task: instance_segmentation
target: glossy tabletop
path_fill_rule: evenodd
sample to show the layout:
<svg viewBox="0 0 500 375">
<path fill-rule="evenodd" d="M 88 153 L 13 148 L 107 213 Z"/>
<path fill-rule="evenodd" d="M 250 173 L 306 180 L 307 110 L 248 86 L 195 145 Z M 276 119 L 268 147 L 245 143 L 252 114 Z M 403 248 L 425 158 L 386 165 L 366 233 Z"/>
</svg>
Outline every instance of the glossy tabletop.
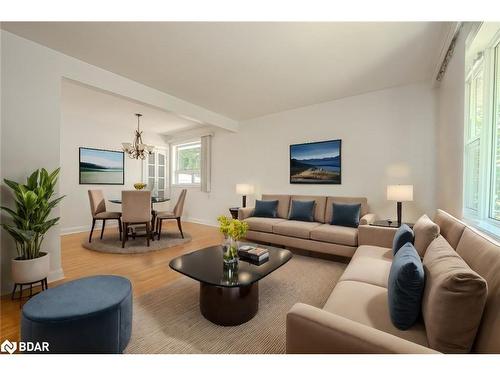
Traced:
<svg viewBox="0 0 500 375">
<path fill-rule="evenodd" d="M 151 197 L 151 202 L 154 203 L 158 203 L 165 202 L 170 200 L 170 198 L 169 198 Z M 122 200 L 120 199 L 109 199 L 109 203 L 110 202 L 118 204 L 121 204 L 122 202 Z"/>
<path fill-rule="evenodd" d="M 172 269 L 198 281 L 207 284 L 224 287 L 238 287 L 250 285 L 260 280 L 286 263 L 293 257 L 290 251 L 269 246 L 264 247 L 269 250 L 269 259 L 260 265 L 254 264 L 241 259 L 235 265 L 225 265 L 223 261 L 223 252 L 221 246 L 213 246 L 178 257 L 172 260 L 169 265 Z"/>
</svg>

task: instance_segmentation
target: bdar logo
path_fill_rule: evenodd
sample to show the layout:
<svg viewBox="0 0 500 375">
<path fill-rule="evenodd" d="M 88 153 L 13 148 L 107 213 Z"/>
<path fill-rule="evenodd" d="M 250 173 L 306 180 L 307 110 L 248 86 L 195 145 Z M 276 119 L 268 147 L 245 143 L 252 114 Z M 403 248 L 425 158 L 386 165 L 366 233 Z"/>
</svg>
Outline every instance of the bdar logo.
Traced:
<svg viewBox="0 0 500 375">
<path fill-rule="evenodd" d="M 10 342 L 9 340 L 5 340 L 1 345 L 0 347 L 0 351 L 3 352 L 9 352 L 7 353 L 12 354 L 16 351 L 17 347 L 17 343 L 15 342 Z"/>
</svg>

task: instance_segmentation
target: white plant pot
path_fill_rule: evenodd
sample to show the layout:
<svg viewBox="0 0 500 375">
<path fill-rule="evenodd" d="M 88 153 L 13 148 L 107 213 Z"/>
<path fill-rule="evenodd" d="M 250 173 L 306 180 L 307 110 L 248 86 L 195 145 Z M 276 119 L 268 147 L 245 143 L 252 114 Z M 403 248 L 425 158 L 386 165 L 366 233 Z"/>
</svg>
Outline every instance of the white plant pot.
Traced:
<svg viewBox="0 0 500 375">
<path fill-rule="evenodd" d="M 24 260 L 16 259 L 12 259 L 11 263 L 12 271 L 12 277 L 14 282 L 18 284 L 25 284 L 34 282 L 39 281 L 44 279 L 48 276 L 50 268 L 50 254 L 46 253 L 40 252 L 40 257 L 34 259 Z"/>
</svg>

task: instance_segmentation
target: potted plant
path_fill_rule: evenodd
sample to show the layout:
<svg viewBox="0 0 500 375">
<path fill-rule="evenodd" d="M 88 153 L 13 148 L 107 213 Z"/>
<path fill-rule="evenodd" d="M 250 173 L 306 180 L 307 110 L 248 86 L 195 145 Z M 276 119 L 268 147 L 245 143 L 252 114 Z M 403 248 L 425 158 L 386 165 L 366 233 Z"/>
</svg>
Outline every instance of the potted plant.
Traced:
<svg viewBox="0 0 500 375">
<path fill-rule="evenodd" d="M 43 168 L 32 173 L 27 179 L 26 184 L 18 183 L 7 179 L 3 181 L 12 190 L 15 201 L 15 209 L 0 207 L 13 219 L 11 224 L 1 223 L 2 228 L 14 239 L 18 256 L 11 261 L 13 281 L 17 284 L 25 284 L 43 280 L 48 276 L 50 263 L 49 253 L 41 251 L 41 246 L 45 235 L 49 229 L 58 223 L 60 217 L 48 218 L 52 210 L 65 196 L 52 199 L 60 168 L 49 173 Z"/>
<path fill-rule="evenodd" d="M 245 222 L 236 219 L 232 219 L 222 215 L 217 218 L 219 225 L 220 232 L 224 234 L 225 240 L 223 247 L 223 259 L 225 263 L 229 264 L 237 262 L 238 258 L 239 240 L 244 237 L 248 229 L 248 224 Z"/>
</svg>

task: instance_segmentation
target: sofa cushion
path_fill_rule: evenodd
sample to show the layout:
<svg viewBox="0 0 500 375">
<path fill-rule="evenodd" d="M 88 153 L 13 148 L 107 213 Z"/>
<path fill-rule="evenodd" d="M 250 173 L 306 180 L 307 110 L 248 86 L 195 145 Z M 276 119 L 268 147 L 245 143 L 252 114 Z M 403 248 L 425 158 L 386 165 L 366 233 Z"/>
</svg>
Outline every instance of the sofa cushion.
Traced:
<svg viewBox="0 0 500 375">
<path fill-rule="evenodd" d="M 390 317 L 394 325 L 398 328 L 404 330 L 409 329 L 416 322 L 420 315 L 423 289 L 424 289 L 424 272 L 422 262 L 416 250 L 412 244 L 408 242 L 397 251 L 394 257 L 389 274 L 388 285 L 388 297 Z"/>
<path fill-rule="evenodd" d="M 326 224 L 322 224 L 312 229 L 310 234 L 310 238 L 314 240 L 345 245 L 350 246 L 357 246 L 357 238 L 358 232 L 356 228 L 346 227 L 334 225 Z"/>
<path fill-rule="evenodd" d="M 291 195 L 291 201 L 309 201 L 313 200 L 315 202 L 314 211 L 314 221 L 322 223 L 325 223 L 325 212 L 326 200 L 327 200 L 326 196 L 317 196 L 297 195 Z"/>
<path fill-rule="evenodd" d="M 422 259 L 424 257 L 426 250 L 429 245 L 439 234 L 439 226 L 433 222 L 428 216 L 424 214 L 417 221 L 413 226 L 414 238 L 414 245 L 417 251 Z"/>
<path fill-rule="evenodd" d="M 259 217 L 274 218 L 278 217 L 277 212 L 279 200 L 256 200 L 255 204 L 255 208 L 252 216 Z"/>
<path fill-rule="evenodd" d="M 477 353 L 500 353 L 500 256 L 500 244 L 487 236 L 471 228 L 467 227 L 464 231 L 458 244 L 456 251 L 469 266 L 486 280 L 488 288 L 488 297 L 474 345 L 473 351 Z"/>
<path fill-rule="evenodd" d="M 331 223 L 333 214 L 333 203 L 337 203 L 352 204 L 361 203 L 360 217 L 362 217 L 368 213 L 368 207 L 367 198 L 361 197 L 327 197 L 326 203 L 325 218 L 325 223 Z"/>
<path fill-rule="evenodd" d="M 464 231 L 466 225 L 454 217 L 442 210 L 438 209 L 434 218 L 434 222 L 438 225 L 440 229 L 440 233 L 455 250 Z"/>
<path fill-rule="evenodd" d="M 244 220 L 249 225 L 249 229 L 255 231 L 265 232 L 272 233 L 273 231 L 273 226 L 279 223 L 286 221 L 285 219 L 277 218 L 250 217 Z"/>
<path fill-rule="evenodd" d="M 463 259 L 456 253 L 443 236 L 440 236 L 429 245 L 423 260 L 426 276 L 426 283 L 422 305 L 422 312 L 427 330 L 430 347 L 436 350 L 446 353 L 467 353 L 471 350 L 481 319 L 487 296 L 487 283 L 481 276 L 471 269 Z"/>
<path fill-rule="evenodd" d="M 391 249 L 376 246 L 366 245 L 361 245 L 356 251 L 339 281 L 349 280 L 352 281 L 359 281 L 387 288 L 389 274 L 392 262 L 392 253 Z"/>
<path fill-rule="evenodd" d="M 270 194 L 262 194 L 262 200 L 278 200 L 278 206 L 277 213 L 279 218 L 287 219 L 288 217 L 290 201 L 290 195 Z"/>
<path fill-rule="evenodd" d="M 322 309 L 360 323 L 402 338 L 421 345 L 428 346 L 425 328 L 422 321 L 418 322 L 409 329 L 404 331 L 396 328 L 391 321 L 388 308 L 388 292 L 386 288 L 362 282 L 354 281 L 342 281 L 337 284 L 325 305 Z"/>
<path fill-rule="evenodd" d="M 333 212 L 331 224 L 333 225 L 337 225 L 357 228 L 359 226 L 360 212 L 361 204 L 357 203 L 353 204 L 333 203 L 333 207 L 332 210 Z"/>
<path fill-rule="evenodd" d="M 360 245 L 357 249 L 352 259 L 353 260 L 360 258 L 364 258 L 378 260 L 382 260 L 386 262 L 392 263 L 393 256 L 390 248 L 371 245 Z M 388 272 L 387 275 L 388 277 Z"/>
<path fill-rule="evenodd" d="M 315 228 L 322 224 L 315 222 L 291 221 L 288 220 L 277 224 L 273 226 L 273 233 L 293 237 L 297 237 L 301 238 L 310 239 L 310 232 Z"/>
<path fill-rule="evenodd" d="M 291 220 L 305 221 L 310 222 L 314 221 L 314 214 L 315 202 L 314 200 L 306 201 L 292 200 L 291 202 L 290 213 L 288 219 Z"/>
<path fill-rule="evenodd" d="M 413 244 L 414 240 L 414 236 L 413 232 L 410 227 L 406 224 L 402 224 L 398 229 L 395 234 L 394 236 L 392 249 L 393 253 L 394 256 L 400 248 L 404 245 L 409 242 Z"/>
</svg>

